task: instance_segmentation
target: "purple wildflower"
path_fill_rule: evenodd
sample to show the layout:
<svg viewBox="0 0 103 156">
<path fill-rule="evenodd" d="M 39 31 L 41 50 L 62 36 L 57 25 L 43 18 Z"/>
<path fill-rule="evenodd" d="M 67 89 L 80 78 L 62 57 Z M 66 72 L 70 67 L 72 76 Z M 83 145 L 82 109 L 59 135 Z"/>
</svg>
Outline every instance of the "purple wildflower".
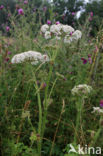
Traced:
<svg viewBox="0 0 103 156">
<path fill-rule="evenodd" d="M 51 21 L 49 20 L 47 20 L 47 24 L 50 25 L 51 23 Z"/>
<path fill-rule="evenodd" d="M 8 51 L 8 55 L 11 55 L 11 53 L 12 52 Z"/>
<path fill-rule="evenodd" d="M 88 60 L 91 65 L 92 63 L 92 58 L 90 57 L 89 56 Z"/>
<path fill-rule="evenodd" d="M 76 13 L 74 12 L 72 12 L 73 17 Z"/>
<path fill-rule="evenodd" d="M 1 11 L 4 7 L 2 4 L 0 7 L 0 9 Z"/>
<path fill-rule="evenodd" d="M 70 32 L 70 36 L 72 36 L 73 32 Z"/>
<path fill-rule="evenodd" d="M 100 100 L 100 106 L 103 107 L 103 100 Z"/>
<path fill-rule="evenodd" d="M 5 58 L 5 62 L 7 62 L 11 59 L 9 57 L 7 58 Z"/>
<path fill-rule="evenodd" d="M 44 13 L 45 12 L 47 11 L 47 7 L 45 5 L 43 8 Z"/>
<path fill-rule="evenodd" d="M 90 16 L 93 17 L 93 12 L 90 12 Z"/>
<path fill-rule="evenodd" d="M 45 89 L 46 85 L 45 81 L 44 84 L 43 82 L 40 87 L 41 91 L 43 89 Z"/>
<path fill-rule="evenodd" d="M 87 59 L 83 58 L 80 59 L 84 62 L 82 63 L 85 64 L 87 63 Z"/>
<path fill-rule="evenodd" d="M 10 27 L 8 26 L 6 26 L 6 31 L 9 32 L 10 31 Z"/>
<path fill-rule="evenodd" d="M 24 4 L 28 4 L 28 1 L 26 0 L 24 2 Z"/>
<path fill-rule="evenodd" d="M 60 24 L 59 20 L 58 22 L 57 20 L 56 25 Z"/>
<path fill-rule="evenodd" d="M 98 51 L 98 47 L 96 45 L 94 52 L 96 53 Z"/>
<path fill-rule="evenodd" d="M 18 11 L 19 16 L 20 15 L 24 15 L 24 11 L 21 7 Z"/>
</svg>

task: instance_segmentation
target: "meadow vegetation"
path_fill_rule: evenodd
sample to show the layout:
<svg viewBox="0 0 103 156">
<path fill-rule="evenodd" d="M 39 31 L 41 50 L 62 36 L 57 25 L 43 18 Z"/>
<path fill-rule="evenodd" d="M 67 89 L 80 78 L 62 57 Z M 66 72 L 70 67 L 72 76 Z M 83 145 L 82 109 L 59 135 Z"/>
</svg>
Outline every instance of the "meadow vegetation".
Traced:
<svg viewBox="0 0 103 156">
<path fill-rule="evenodd" d="M 35 10 L 31 3 L 25 0 L 17 3 L 13 15 L 8 8 L 8 23 L 1 28 L 0 35 L 0 119 L 0 155 L 5 156 L 78 156 L 78 154 L 68 152 L 70 148 L 69 144 L 72 144 L 76 150 L 79 143 L 84 148 L 86 144 L 89 147 L 103 147 L 103 134 L 102 130 L 103 126 L 103 71 L 102 67 L 103 61 L 103 31 L 102 24 L 94 36 L 90 35 L 91 29 L 91 20 L 93 20 L 93 12 L 90 12 L 83 24 L 79 24 L 68 26 L 65 22 L 61 23 L 55 15 L 51 6 L 49 11 L 49 15 L 47 16 L 46 8 Z M 4 6 L 0 6 L 0 11 L 7 11 Z M 44 18 L 48 16 L 48 20 Z M 88 156 L 88 153 L 84 155 Z"/>
</svg>

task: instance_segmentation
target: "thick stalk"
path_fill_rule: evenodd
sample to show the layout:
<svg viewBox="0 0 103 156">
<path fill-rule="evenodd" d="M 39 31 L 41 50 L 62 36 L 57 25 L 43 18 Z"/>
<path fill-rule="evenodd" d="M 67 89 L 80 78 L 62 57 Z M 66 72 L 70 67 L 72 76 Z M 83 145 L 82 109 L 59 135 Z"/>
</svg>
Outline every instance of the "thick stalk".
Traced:
<svg viewBox="0 0 103 156">
<path fill-rule="evenodd" d="M 48 78 L 47 83 L 46 90 L 45 88 L 45 93 L 44 106 L 44 114 L 43 119 L 42 132 L 42 137 L 43 139 L 45 129 L 46 121 L 47 114 L 48 104 L 49 99 L 48 98 L 48 92 L 49 84 L 52 73 L 53 66 L 51 65 L 50 64 L 50 69 Z"/>
<path fill-rule="evenodd" d="M 79 129 L 79 125 L 81 124 L 82 114 L 83 102 L 83 98 L 79 100 L 78 100 L 77 104 L 76 108 L 77 106 L 77 116 L 76 125 L 74 138 L 74 142 L 77 143 L 77 136 Z"/>
<path fill-rule="evenodd" d="M 38 91 L 37 94 L 38 101 L 39 113 L 39 118 L 38 129 L 38 133 L 40 136 L 39 140 L 38 141 L 38 150 L 39 156 L 41 156 L 41 145 L 42 139 L 41 134 L 42 136 L 41 132 L 42 124 L 42 110 L 41 103 L 40 92 Z M 34 76 L 35 86 L 37 91 L 38 89 L 39 90 L 36 78 L 35 74 L 33 74 Z"/>
</svg>

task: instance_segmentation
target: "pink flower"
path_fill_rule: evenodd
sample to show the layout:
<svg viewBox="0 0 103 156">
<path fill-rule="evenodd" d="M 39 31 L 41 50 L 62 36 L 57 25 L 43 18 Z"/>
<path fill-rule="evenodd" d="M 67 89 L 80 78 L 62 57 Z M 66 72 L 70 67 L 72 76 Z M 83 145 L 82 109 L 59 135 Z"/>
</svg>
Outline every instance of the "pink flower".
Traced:
<svg viewBox="0 0 103 156">
<path fill-rule="evenodd" d="M 91 65 L 92 63 L 92 58 L 90 57 L 89 56 L 88 60 Z"/>
<path fill-rule="evenodd" d="M 47 11 L 47 7 L 45 5 L 43 8 L 44 13 L 45 12 Z"/>
<path fill-rule="evenodd" d="M 95 53 L 99 50 L 97 46 L 96 46 L 94 51 Z"/>
<path fill-rule="evenodd" d="M 11 53 L 12 52 L 8 51 L 8 55 L 11 55 Z"/>
<path fill-rule="evenodd" d="M 58 22 L 57 20 L 56 25 L 60 24 L 59 20 Z"/>
<path fill-rule="evenodd" d="M 0 7 L 0 9 L 1 11 L 4 7 L 2 4 Z"/>
<path fill-rule="evenodd" d="M 49 20 L 47 20 L 47 24 L 50 25 L 51 23 L 51 21 Z"/>
<path fill-rule="evenodd" d="M 9 13 L 8 16 L 9 17 L 12 15 Z"/>
<path fill-rule="evenodd" d="M 11 58 L 5 58 L 5 62 L 8 62 L 10 59 Z"/>
<path fill-rule="evenodd" d="M 73 17 L 76 13 L 74 12 L 72 12 Z"/>
<path fill-rule="evenodd" d="M 73 32 L 70 32 L 70 36 L 72 36 Z"/>
<path fill-rule="evenodd" d="M 6 26 L 6 31 L 9 32 L 10 31 L 10 27 L 8 26 Z"/>
<path fill-rule="evenodd" d="M 103 107 L 103 100 L 100 100 L 100 106 Z"/>
<path fill-rule="evenodd" d="M 18 11 L 19 16 L 20 15 L 24 15 L 24 11 L 21 7 Z"/>
<path fill-rule="evenodd" d="M 85 64 L 87 63 L 87 59 L 83 58 L 80 59 L 84 62 L 82 63 Z"/>
<path fill-rule="evenodd" d="M 93 12 L 90 12 L 90 16 L 93 17 Z"/>
<path fill-rule="evenodd" d="M 26 0 L 24 2 L 24 4 L 28 4 L 28 1 Z"/>
</svg>

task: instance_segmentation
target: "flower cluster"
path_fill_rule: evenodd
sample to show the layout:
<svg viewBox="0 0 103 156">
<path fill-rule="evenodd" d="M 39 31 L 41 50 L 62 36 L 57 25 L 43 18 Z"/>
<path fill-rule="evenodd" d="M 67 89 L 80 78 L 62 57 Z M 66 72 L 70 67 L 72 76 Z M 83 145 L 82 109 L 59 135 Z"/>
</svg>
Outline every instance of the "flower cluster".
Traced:
<svg viewBox="0 0 103 156">
<path fill-rule="evenodd" d="M 32 65 L 35 65 L 40 62 L 43 63 L 50 61 L 49 60 L 48 54 L 47 56 L 46 54 L 44 55 L 39 52 L 33 51 L 27 51 L 29 52 L 24 52 L 16 55 L 14 56 L 13 57 L 11 61 L 12 64 L 18 63 L 22 63 L 26 61 L 30 61 Z"/>
<path fill-rule="evenodd" d="M 99 107 L 93 107 L 93 109 L 92 113 L 94 113 L 103 114 L 103 109 L 102 109 Z"/>
<path fill-rule="evenodd" d="M 48 19 L 47 24 L 42 25 L 41 30 L 41 31 L 43 34 L 45 38 L 45 39 L 49 39 L 53 37 L 52 36 L 56 37 L 54 38 L 58 40 L 62 38 L 63 36 L 64 42 L 65 43 L 71 43 L 72 41 L 76 41 L 80 39 L 82 36 L 82 35 L 81 31 L 77 30 L 75 32 L 74 28 L 68 25 L 64 25 L 62 24 L 58 21 L 57 20 L 56 24 L 50 25 L 51 23 Z"/>
<path fill-rule="evenodd" d="M 71 92 L 72 92 L 73 95 L 77 95 L 88 94 L 92 91 L 92 87 L 88 85 L 84 84 L 80 84 L 80 85 L 74 87 Z"/>
</svg>

